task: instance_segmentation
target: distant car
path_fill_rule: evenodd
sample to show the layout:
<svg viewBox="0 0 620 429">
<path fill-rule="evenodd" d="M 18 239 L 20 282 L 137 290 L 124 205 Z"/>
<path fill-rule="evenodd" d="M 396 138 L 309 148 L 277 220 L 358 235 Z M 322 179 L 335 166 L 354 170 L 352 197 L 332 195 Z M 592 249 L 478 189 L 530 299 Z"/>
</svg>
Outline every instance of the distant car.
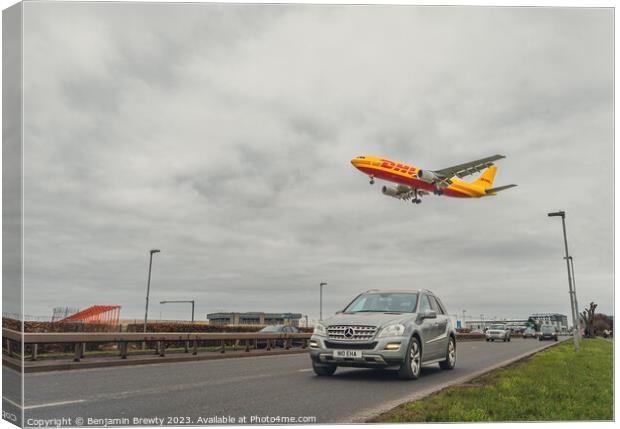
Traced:
<svg viewBox="0 0 620 429">
<path fill-rule="evenodd" d="M 271 325 L 265 327 L 257 332 L 262 333 L 281 334 L 294 333 L 298 333 L 299 331 L 296 327 L 284 325 Z M 267 348 L 267 340 L 263 339 L 259 339 L 256 343 L 257 348 Z M 281 339 L 276 340 L 270 340 L 273 342 L 270 344 L 280 347 L 285 347 L 285 341 Z M 301 344 L 301 340 L 293 340 L 293 345 Z"/>
<path fill-rule="evenodd" d="M 541 327 L 541 330 L 539 334 L 539 339 L 540 341 L 547 340 L 551 340 L 558 341 L 558 337 L 557 332 L 554 326 L 551 326 L 545 325 Z"/>
<path fill-rule="evenodd" d="M 477 334 L 481 335 L 484 334 L 484 330 L 483 332 L 481 329 L 478 329 L 470 331 L 470 334 Z"/>
<path fill-rule="evenodd" d="M 532 328 L 526 328 L 523 332 L 523 338 L 536 338 L 537 336 L 536 331 Z"/>
<path fill-rule="evenodd" d="M 486 334 L 486 342 L 490 341 L 501 340 L 505 342 L 511 340 L 511 331 L 503 324 L 493 324 L 487 329 Z"/>
</svg>

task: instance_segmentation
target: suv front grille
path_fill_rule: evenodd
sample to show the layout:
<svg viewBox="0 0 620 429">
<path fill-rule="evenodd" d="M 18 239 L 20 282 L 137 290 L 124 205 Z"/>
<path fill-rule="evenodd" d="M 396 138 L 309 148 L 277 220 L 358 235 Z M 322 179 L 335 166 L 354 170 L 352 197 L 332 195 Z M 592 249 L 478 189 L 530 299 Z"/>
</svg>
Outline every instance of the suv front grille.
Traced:
<svg viewBox="0 0 620 429">
<path fill-rule="evenodd" d="M 328 336 L 330 340 L 353 341 L 368 341 L 374 338 L 377 331 L 377 327 L 373 326 L 345 325 L 334 325 L 327 328 Z"/>
</svg>

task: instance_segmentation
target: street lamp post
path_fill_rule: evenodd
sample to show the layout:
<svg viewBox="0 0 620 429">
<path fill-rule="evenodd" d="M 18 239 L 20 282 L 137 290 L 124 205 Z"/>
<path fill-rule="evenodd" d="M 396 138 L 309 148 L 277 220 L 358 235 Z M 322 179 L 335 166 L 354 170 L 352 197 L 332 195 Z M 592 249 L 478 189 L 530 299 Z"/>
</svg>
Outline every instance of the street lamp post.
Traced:
<svg viewBox="0 0 620 429">
<path fill-rule="evenodd" d="M 573 329 L 579 329 L 579 309 L 577 297 L 576 286 L 574 271 L 574 261 L 572 256 L 567 257 L 569 258 L 571 270 L 572 283 L 574 307 L 575 314 L 577 318 L 577 327 Z"/>
<path fill-rule="evenodd" d="M 548 217 L 562 217 L 563 235 L 565 247 L 565 258 L 567 266 L 567 270 L 569 289 L 569 294 L 571 302 L 571 306 L 573 322 L 573 331 L 574 347 L 576 352 L 580 351 L 579 338 L 579 327 L 577 313 L 576 300 L 571 273 L 571 262 L 568 251 L 567 238 L 565 220 L 565 211 L 554 212 L 548 213 Z"/>
<path fill-rule="evenodd" d="M 320 285 L 320 315 L 319 320 L 323 321 L 322 311 L 323 313 L 323 286 L 325 286 L 328 284 L 325 282 L 321 282 Z"/>
<path fill-rule="evenodd" d="M 192 307 L 191 316 L 191 320 L 192 324 L 194 323 L 195 305 L 195 300 L 163 300 L 165 301 L 160 301 L 160 304 L 175 303 L 191 303 Z"/>
<path fill-rule="evenodd" d="M 145 311 L 144 326 L 143 330 L 145 334 L 147 331 L 148 309 L 149 303 L 150 284 L 151 276 L 152 263 L 153 255 L 154 253 L 158 253 L 161 251 L 158 249 L 151 249 L 150 252 L 149 266 L 148 275 L 147 285 L 146 300 Z"/>
</svg>

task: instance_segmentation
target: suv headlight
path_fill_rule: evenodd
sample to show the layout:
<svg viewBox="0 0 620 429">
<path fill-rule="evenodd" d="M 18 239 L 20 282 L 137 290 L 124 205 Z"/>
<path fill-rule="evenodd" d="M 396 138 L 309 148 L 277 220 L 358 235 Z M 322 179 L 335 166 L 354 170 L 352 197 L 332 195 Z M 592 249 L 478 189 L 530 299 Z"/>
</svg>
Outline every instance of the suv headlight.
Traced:
<svg viewBox="0 0 620 429">
<path fill-rule="evenodd" d="M 326 336 L 326 329 L 324 325 L 320 324 L 316 324 L 314 328 L 313 335 Z"/>
<path fill-rule="evenodd" d="M 401 324 L 392 324 L 394 325 L 389 325 L 381 329 L 381 330 L 378 335 L 379 338 L 384 337 L 390 337 L 401 336 L 403 335 L 405 330 L 405 326 Z"/>
</svg>

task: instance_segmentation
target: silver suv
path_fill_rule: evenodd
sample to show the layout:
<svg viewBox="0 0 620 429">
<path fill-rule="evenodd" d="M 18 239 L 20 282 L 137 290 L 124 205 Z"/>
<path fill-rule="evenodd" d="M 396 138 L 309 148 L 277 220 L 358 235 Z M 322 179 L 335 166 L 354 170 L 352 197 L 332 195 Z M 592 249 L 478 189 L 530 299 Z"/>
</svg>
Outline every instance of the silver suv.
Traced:
<svg viewBox="0 0 620 429">
<path fill-rule="evenodd" d="M 396 368 L 401 379 L 415 379 L 419 377 L 422 365 L 438 363 L 442 369 L 453 369 L 456 362 L 456 335 L 454 327 L 443 304 L 433 293 L 427 290 L 385 291 L 371 290 L 357 296 L 346 308 L 332 317 L 317 324 L 309 343 L 309 349 L 314 371 L 318 376 L 328 376 L 333 374 L 339 366 L 347 367 Z"/>
<path fill-rule="evenodd" d="M 505 326 L 507 325 L 501 324 L 493 324 L 487 329 L 486 334 L 486 342 L 490 341 L 501 340 L 505 342 L 507 341 L 511 341 L 511 333 L 510 329 Z"/>
</svg>

